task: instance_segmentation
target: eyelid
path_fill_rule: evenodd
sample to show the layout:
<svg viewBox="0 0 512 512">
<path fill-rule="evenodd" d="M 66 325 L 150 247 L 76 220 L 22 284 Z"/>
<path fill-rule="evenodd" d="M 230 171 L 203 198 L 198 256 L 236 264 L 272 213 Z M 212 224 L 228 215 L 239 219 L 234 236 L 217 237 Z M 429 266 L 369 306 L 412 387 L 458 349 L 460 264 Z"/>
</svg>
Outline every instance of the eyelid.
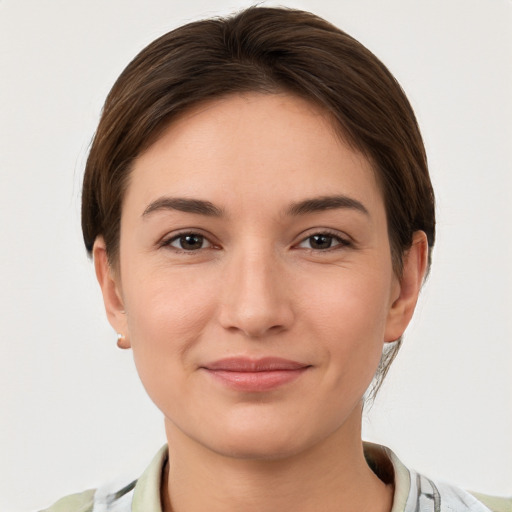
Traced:
<svg viewBox="0 0 512 512">
<path fill-rule="evenodd" d="M 309 234 L 302 233 L 300 241 L 294 246 L 299 248 L 301 244 L 305 242 L 312 237 L 316 235 L 325 235 L 331 237 L 338 242 L 337 244 L 332 247 L 325 249 L 319 249 L 309 248 L 303 247 L 304 249 L 316 252 L 328 252 L 331 250 L 335 250 L 341 247 L 350 247 L 354 246 L 354 242 L 349 236 L 328 228 L 316 228 L 309 230 Z"/>
<path fill-rule="evenodd" d="M 165 235 L 161 240 L 157 242 L 158 247 L 167 247 L 178 253 L 186 253 L 191 254 L 214 248 L 216 249 L 221 248 L 219 244 L 212 241 L 213 237 L 209 234 L 205 234 L 202 229 L 196 228 L 185 228 L 185 229 Z M 325 235 L 331 237 L 339 243 L 326 249 L 302 248 L 314 252 L 327 252 L 342 247 L 352 247 L 355 245 L 353 240 L 350 236 L 335 230 L 328 228 L 313 228 L 302 233 L 298 242 L 292 245 L 292 249 L 296 247 L 301 248 L 300 245 L 305 242 L 314 235 Z M 181 249 L 172 245 L 173 242 L 186 235 L 194 235 L 202 237 L 208 243 L 208 247 L 204 247 L 194 250 L 189 250 Z"/>
<path fill-rule="evenodd" d="M 201 229 L 195 228 L 188 228 L 165 235 L 158 243 L 157 241 L 157 246 L 163 248 L 169 248 L 175 252 L 180 253 L 187 253 L 189 254 L 198 253 L 204 250 L 220 247 L 212 241 L 212 237 L 204 233 Z M 176 247 L 170 244 L 182 237 L 187 235 L 198 236 L 202 237 L 209 245 L 195 250 L 187 250 Z"/>
</svg>

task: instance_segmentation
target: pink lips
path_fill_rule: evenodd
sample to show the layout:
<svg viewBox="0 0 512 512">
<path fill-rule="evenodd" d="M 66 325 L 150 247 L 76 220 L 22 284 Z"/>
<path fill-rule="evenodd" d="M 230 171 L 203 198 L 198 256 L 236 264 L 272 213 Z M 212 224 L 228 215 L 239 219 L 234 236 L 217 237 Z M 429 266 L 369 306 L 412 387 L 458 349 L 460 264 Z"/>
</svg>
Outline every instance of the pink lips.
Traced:
<svg viewBox="0 0 512 512">
<path fill-rule="evenodd" d="M 285 384 L 291 382 L 301 376 L 311 366 L 294 361 L 279 358 L 269 357 L 256 360 L 248 358 L 238 357 L 236 358 L 228 358 L 212 362 L 205 365 L 201 368 L 207 371 L 210 375 L 229 387 L 240 391 L 253 392 L 269 391 Z"/>
</svg>

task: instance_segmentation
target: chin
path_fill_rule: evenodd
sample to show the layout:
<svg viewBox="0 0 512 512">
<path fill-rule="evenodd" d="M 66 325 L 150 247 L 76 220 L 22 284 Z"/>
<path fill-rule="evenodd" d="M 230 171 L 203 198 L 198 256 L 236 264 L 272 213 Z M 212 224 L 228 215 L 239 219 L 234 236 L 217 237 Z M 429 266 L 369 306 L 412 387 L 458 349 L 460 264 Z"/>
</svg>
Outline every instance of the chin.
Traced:
<svg viewBox="0 0 512 512">
<path fill-rule="evenodd" d="M 251 436 L 249 432 L 245 432 L 239 436 L 231 436 L 229 440 L 221 441 L 214 446 L 210 445 L 210 449 L 223 456 L 241 460 L 280 460 L 292 457 L 305 449 L 304 443 L 299 442 L 295 439 L 286 438 L 259 433 Z"/>
<path fill-rule="evenodd" d="M 244 460 L 282 460 L 306 451 L 329 436 L 332 432 L 324 427 L 320 429 L 314 424 L 308 424 L 307 419 L 290 421 L 290 418 L 265 418 L 263 414 L 258 417 L 249 417 L 228 423 L 220 424 L 214 429 L 209 430 L 203 438 L 201 444 L 214 452 L 227 457 Z"/>
</svg>

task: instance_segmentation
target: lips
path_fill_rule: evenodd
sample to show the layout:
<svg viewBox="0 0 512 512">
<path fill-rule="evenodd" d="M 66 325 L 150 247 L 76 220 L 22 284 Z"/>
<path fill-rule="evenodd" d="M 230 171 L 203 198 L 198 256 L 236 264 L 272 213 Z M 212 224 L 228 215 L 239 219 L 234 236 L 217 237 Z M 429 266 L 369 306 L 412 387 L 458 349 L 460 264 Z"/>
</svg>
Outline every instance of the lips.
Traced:
<svg viewBox="0 0 512 512">
<path fill-rule="evenodd" d="M 240 358 L 226 358 L 209 363 L 200 368 L 220 383 L 236 390 L 248 392 L 259 392 L 268 391 L 285 385 L 294 381 L 304 374 L 311 366 L 300 362 L 279 358 L 269 357 L 258 359 Z"/>
</svg>

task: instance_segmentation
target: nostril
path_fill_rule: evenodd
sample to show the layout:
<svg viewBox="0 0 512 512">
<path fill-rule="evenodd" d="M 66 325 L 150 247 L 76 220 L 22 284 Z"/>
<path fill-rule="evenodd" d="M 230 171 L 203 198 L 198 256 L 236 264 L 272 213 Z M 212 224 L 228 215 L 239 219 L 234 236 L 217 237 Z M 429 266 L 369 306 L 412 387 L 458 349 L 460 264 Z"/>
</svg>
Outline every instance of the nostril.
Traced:
<svg viewBox="0 0 512 512">
<path fill-rule="evenodd" d="M 275 255 L 261 250 L 261 245 L 259 241 L 257 246 L 238 248 L 235 254 L 230 261 L 229 271 L 225 273 L 226 278 L 223 282 L 220 300 L 219 318 L 222 327 L 231 331 L 241 331 L 246 337 L 260 338 L 269 334 L 276 334 L 289 328 L 293 320 L 293 316 L 290 299 L 282 282 L 284 278 L 277 267 Z"/>
<path fill-rule="evenodd" d="M 245 336 L 252 338 L 260 338 L 270 334 L 275 335 L 290 327 L 292 318 L 291 311 L 287 311 L 288 307 L 282 303 L 280 306 L 274 306 L 264 310 L 260 309 L 253 309 L 236 302 L 230 306 L 226 305 L 222 307 L 220 315 L 220 323 L 226 329 L 233 332 L 238 331 L 243 332 Z"/>
</svg>

